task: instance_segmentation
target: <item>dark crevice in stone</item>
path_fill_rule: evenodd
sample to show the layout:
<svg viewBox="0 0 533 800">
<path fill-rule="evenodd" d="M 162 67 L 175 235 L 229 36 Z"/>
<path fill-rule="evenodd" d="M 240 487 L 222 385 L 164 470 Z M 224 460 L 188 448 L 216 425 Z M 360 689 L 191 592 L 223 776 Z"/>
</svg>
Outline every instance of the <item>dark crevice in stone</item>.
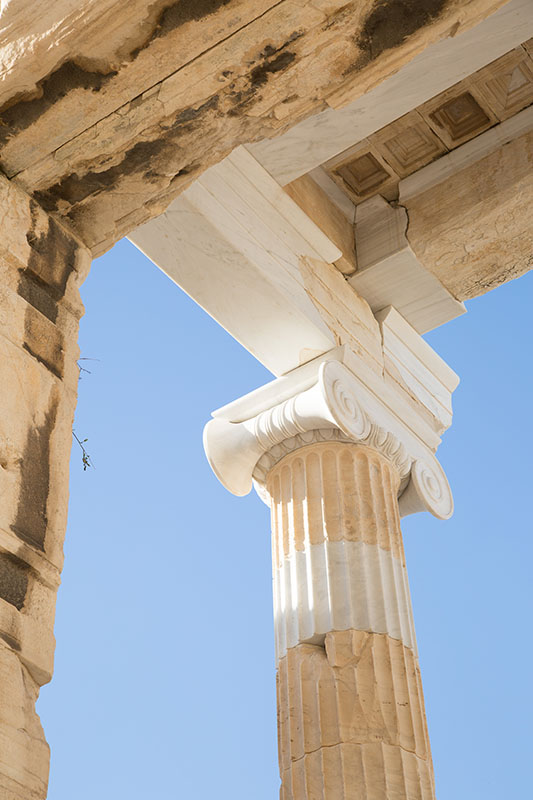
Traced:
<svg viewBox="0 0 533 800">
<path fill-rule="evenodd" d="M 56 354 L 54 361 L 46 357 L 42 352 L 39 352 L 31 346 L 33 345 L 27 341 L 23 343 L 23 349 L 44 366 L 58 378 L 62 380 L 63 376 L 62 366 L 58 362 L 62 361 L 62 351 Z M 25 335 L 29 335 L 27 331 Z"/>
<path fill-rule="evenodd" d="M 0 597 L 7 602 L 19 610 L 23 608 L 28 587 L 29 569 L 28 565 L 9 553 L 0 553 Z"/>
<path fill-rule="evenodd" d="M 47 230 L 37 233 L 39 208 L 35 200 L 31 200 L 30 205 L 32 216 L 32 227 L 26 235 L 27 241 L 31 248 L 24 274 L 30 279 L 45 288 L 52 300 L 57 302 L 63 298 L 66 290 L 67 283 L 72 271 L 76 269 L 76 260 L 78 249 L 78 243 L 50 216 L 47 221 Z"/>
<path fill-rule="evenodd" d="M 155 28 L 153 38 L 159 38 L 166 35 L 187 22 L 196 21 L 213 14 L 225 6 L 230 4 L 233 0 L 178 0 L 162 12 Z"/>
<path fill-rule="evenodd" d="M 361 51 L 359 58 L 349 71 L 361 68 L 381 55 L 385 51 L 399 46 L 410 36 L 430 23 L 440 15 L 448 4 L 449 0 L 387 0 L 378 0 L 365 21 L 362 29 L 356 40 L 356 44 Z"/>
<path fill-rule="evenodd" d="M 10 635 L 0 631 L 0 638 L 13 650 L 17 652 L 21 652 L 21 646 L 18 640 Z"/>
<path fill-rule="evenodd" d="M 142 44 L 137 46 L 129 55 L 130 60 L 136 59 L 140 52 L 148 48 L 154 40 L 170 34 L 186 23 L 199 20 L 213 14 L 221 8 L 230 4 L 233 0 L 180 0 L 166 6 L 159 14 L 152 29 Z"/>
<path fill-rule="evenodd" d="M 272 58 L 286 49 L 290 45 L 305 35 L 305 31 L 301 30 L 297 30 L 292 32 L 284 42 L 284 43 L 276 47 L 269 44 L 266 45 L 260 55 L 260 58 L 264 61 Z"/>
<path fill-rule="evenodd" d="M 92 70 L 76 62 L 76 59 L 68 59 L 37 83 L 31 93 L 19 93 L 10 98 L 0 109 L 0 147 L 16 134 L 27 129 L 52 107 L 72 91 L 80 89 L 97 93 L 118 74 L 118 69 L 96 69 Z M 130 51 L 119 55 L 122 61 L 132 61 L 155 40 L 168 35 L 185 23 L 202 19 L 213 14 L 221 8 L 230 4 L 233 0 L 179 0 L 170 5 L 166 4 L 159 13 L 143 43 Z"/>
<path fill-rule="evenodd" d="M 251 86 L 256 87 L 264 85 L 267 81 L 270 75 L 284 70 L 292 64 L 296 57 L 296 53 L 289 51 L 285 51 L 272 60 L 267 60 L 253 69 L 251 73 Z"/>
<path fill-rule="evenodd" d="M 55 326 L 58 313 L 58 304 L 64 297 L 70 275 L 75 268 L 79 244 L 52 218 L 45 218 L 37 203 L 32 198 L 30 205 L 32 224 L 26 236 L 30 249 L 27 264 L 19 273 L 17 292 L 28 304 L 25 310 L 23 348 L 61 380 L 63 374 L 63 365 L 64 357 L 62 331 Z M 46 229 L 41 231 L 44 222 Z"/>
<path fill-rule="evenodd" d="M 20 488 L 16 519 L 10 527 L 19 538 L 40 550 L 44 550 L 44 544 L 48 525 L 47 510 L 47 505 L 50 488 L 50 441 L 56 422 L 58 406 L 57 398 L 53 397 L 42 425 L 32 427 L 28 432 L 22 460 L 21 461 Z"/>
<path fill-rule="evenodd" d="M 84 69 L 74 61 L 70 60 L 65 62 L 48 76 L 39 82 L 32 96 L 17 95 L 9 100 L 0 111 L 0 146 L 16 133 L 28 128 L 55 104 L 73 90 L 82 89 L 98 93 L 117 73 L 116 69 L 106 73 Z"/>
<path fill-rule="evenodd" d="M 77 243 L 52 217 L 47 220 L 47 230 L 38 233 L 39 219 L 43 216 L 36 202 L 32 199 L 30 205 L 32 224 L 26 236 L 30 249 L 27 265 L 19 271 L 18 294 L 53 323 L 57 321 L 58 303 L 64 296 L 70 274 L 76 267 Z"/>
<path fill-rule="evenodd" d="M 19 295 L 38 311 L 48 318 L 51 322 L 55 323 L 57 319 L 58 309 L 57 301 L 52 296 L 47 285 L 40 281 L 38 277 L 27 273 L 24 269 L 20 274 L 18 286 L 17 290 Z"/>
<path fill-rule="evenodd" d="M 142 173 L 151 181 L 158 173 L 156 161 L 163 164 L 167 167 L 179 156 L 178 141 L 180 133 L 190 131 L 200 116 L 218 107 L 219 99 L 216 95 L 199 106 L 188 108 L 181 111 L 174 117 L 170 126 L 157 140 L 138 142 L 126 152 L 120 163 L 100 172 L 91 171 L 82 176 L 74 174 L 65 177 L 58 183 L 47 189 L 36 192 L 35 197 L 46 211 L 56 211 L 60 200 L 65 200 L 73 206 L 91 196 L 114 188 L 124 176 Z M 183 173 L 186 167 L 175 170 Z"/>
<path fill-rule="evenodd" d="M 180 176 L 186 175 L 190 168 L 179 161 L 182 156 L 179 146 L 180 136 L 199 130 L 201 117 L 220 108 L 220 96 L 216 94 L 198 106 L 191 106 L 178 111 L 170 120 L 160 123 L 160 136 L 152 140 L 138 142 L 127 150 L 119 163 L 101 171 L 90 170 L 83 174 L 74 172 L 47 188 L 36 191 L 34 197 L 47 212 L 57 212 L 62 202 L 72 206 L 67 215 L 72 219 L 72 209 L 89 198 L 115 188 L 122 178 L 135 174 L 142 174 L 150 183 L 164 175 L 170 179 L 173 165 Z M 260 97 L 259 91 L 267 82 L 270 76 L 288 69 L 296 61 L 297 54 L 287 49 L 290 44 L 304 35 L 301 31 L 295 31 L 279 46 L 268 45 L 264 47 L 255 66 L 243 78 L 246 82 L 243 88 L 221 93 L 231 101 L 232 107 L 225 112 L 229 117 L 245 112 L 247 106 Z"/>
<path fill-rule="evenodd" d="M 217 110 L 219 103 L 219 99 L 218 95 L 214 95 L 198 107 L 190 107 L 177 113 L 173 120 L 172 124 L 169 130 L 170 133 L 174 133 L 176 129 L 185 126 L 185 130 L 190 130 L 191 126 L 186 124 L 193 122 L 204 113 L 211 110 Z"/>
<path fill-rule="evenodd" d="M 295 52 L 284 49 L 305 34 L 300 31 L 294 31 L 282 46 L 275 47 L 267 44 L 260 55 L 261 62 L 251 69 L 248 82 L 244 88 L 238 87 L 233 82 L 230 86 L 229 96 L 234 106 L 227 111 L 229 117 L 236 117 L 246 113 L 246 108 L 256 100 L 261 101 L 261 95 L 257 91 L 268 82 L 269 76 L 283 71 L 291 66 L 297 58 Z"/>
</svg>

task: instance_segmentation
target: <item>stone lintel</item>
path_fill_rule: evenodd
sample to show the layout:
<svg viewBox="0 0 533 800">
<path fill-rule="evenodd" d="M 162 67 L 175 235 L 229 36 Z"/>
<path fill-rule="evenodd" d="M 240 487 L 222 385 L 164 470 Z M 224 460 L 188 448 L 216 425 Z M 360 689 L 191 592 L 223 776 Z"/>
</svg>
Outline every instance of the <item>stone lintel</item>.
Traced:
<svg viewBox="0 0 533 800">
<path fill-rule="evenodd" d="M 126 6 L 117 0 L 97 0 L 72 12 L 68 4 L 53 2 L 43 11 L 27 0 L 10 0 L 0 15 L 3 45 L 0 49 L 0 70 L 3 76 L 0 109 L 1 168 L 48 210 L 68 219 L 97 256 L 135 227 L 160 213 L 192 180 L 239 145 L 275 136 L 330 105 L 352 100 L 391 75 L 429 45 L 441 39 L 452 41 L 505 5 L 504 0 L 454 0 L 423 3 L 415 10 L 401 0 L 390 0 L 385 7 L 380 0 L 333 0 L 312 3 L 290 0 L 205 0 L 189 3 L 174 0 L 134 1 Z"/>
<path fill-rule="evenodd" d="M 393 304 L 417 331 L 428 330 L 464 312 L 464 308 L 416 258 L 407 241 L 405 214 L 376 197 L 369 204 L 383 203 L 374 214 L 365 214 L 366 204 L 358 209 L 355 232 L 359 269 L 348 277 L 336 267 L 346 265 L 349 230 L 354 237 L 353 226 L 345 219 L 342 227 L 323 223 L 324 214 L 332 209 L 322 201 L 309 203 L 301 199 L 313 181 L 303 183 L 297 204 L 244 148 L 239 148 L 222 162 L 208 170 L 159 217 L 137 229 L 129 238 L 155 263 L 276 376 L 283 375 L 339 345 L 346 345 L 380 376 L 384 368 L 380 328 L 373 313 Z"/>
</svg>

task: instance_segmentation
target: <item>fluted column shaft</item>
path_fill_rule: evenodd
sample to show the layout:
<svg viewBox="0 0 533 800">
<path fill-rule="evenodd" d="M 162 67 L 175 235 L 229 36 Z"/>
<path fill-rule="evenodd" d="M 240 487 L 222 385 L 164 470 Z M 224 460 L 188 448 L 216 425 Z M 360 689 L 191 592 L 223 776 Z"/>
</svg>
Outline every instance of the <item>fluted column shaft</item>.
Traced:
<svg viewBox="0 0 533 800">
<path fill-rule="evenodd" d="M 278 665 L 278 726 L 282 800 L 434 800 L 434 783 L 397 501 L 399 475 L 385 456 L 369 447 L 348 443 L 325 442 L 306 446 L 286 456 L 269 471 L 267 485 L 272 507 L 275 624 Z"/>
</svg>

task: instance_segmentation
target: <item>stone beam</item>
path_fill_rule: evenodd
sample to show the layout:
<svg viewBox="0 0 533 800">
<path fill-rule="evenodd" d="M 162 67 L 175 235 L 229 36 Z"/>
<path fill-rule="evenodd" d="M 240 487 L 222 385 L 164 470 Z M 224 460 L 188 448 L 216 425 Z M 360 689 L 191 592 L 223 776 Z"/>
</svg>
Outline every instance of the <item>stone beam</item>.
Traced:
<svg viewBox="0 0 533 800">
<path fill-rule="evenodd" d="M 129 237 L 138 247 L 257 358 L 276 375 L 284 374 L 339 345 L 349 345 L 378 373 L 382 372 L 381 345 L 373 340 L 377 326 L 372 313 L 393 305 L 418 333 L 424 333 L 464 312 L 464 306 L 419 262 L 405 234 L 408 223 L 406 211 L 392 207 L 378 196 L 357 207 L 355 241 L 358 257 L 356 270 L 353 250 L 354 228 L 340 212 L 333 218 L 331 203 L 311 179 L 301 182 L 293 199 L 243 146 L 201 176 L 157 218 L 139 227 Z"/>
<path fill-rule="evenodd" d="M 171 204 L 165 213 L 134 231 L 130 238 L 138 247 L 272 372 L 278 376 L 341 344 L 350 343 L 379 371 L 381 367 L 379 350 L 373 340 L 377 326 L 366 304 L 347 286 L 341 273 L 331 265 L 342 256 L 340 250 L 244 148 L 239 148 L 219 164 L 206 171 L 196 182 Z M 350 323 L 358 330 L 357 344 L 347 330 Z"/>
<path fill-rule="evenodd" d="M 459 150 L 440 160 L 448 164 L 420 171 L 417 178 L 407 179 L 400 191 L 400 201 L 408 215 L 407 237 L 413 251 L 428 270 L 459 300 L 466 300 L 481 295 L 533 268 L 533 231 L 531 225 L 531 209 L 533 205 L 533 129 L 517 138 L 502 142 L 503 146 L 479 158 L 472 146 L 471 159 L 466 145 L 466 157 L 462 159 Z M 532 108 L 517 116 L 528 120 L 528 126 L 533 127 Z M 490 140 L 496 131 L 478 137 Z"/>
<path fill-rule="evenodd" d="M 78 322 L 83 310 L 78 291 L 91 263 L 88 250 L 19 188 L 0 177 L 0 323 L 0 385 L 2 389 L 0 407 L 0 800 L 44 800 L 47 792 L 49 752 L 35 708 L 40 686 L 51 680 L 55 642 L 53 632 L 56 593 L 63 561 L 63 541 L 67 520 L 68 468 L 79 371 L 76 363 Z"/>
<path fill-rule="evenodd" d="M 148 3 L 137 0 L 126 5 L 115 0 L 94 0 L 81 6 L 61 0 L 48 4 L 44 11 L 25 0 L 3 2 L 0 23 L 4 45 L 1 49 L 0 167 L 49 211 L 59 215 L 74 228 L 96 255 L 103 252 L 134 227 L 156 215 L 209 165 L 219 161 L 239 144 L 278 135 L 304 118 L 333 104 L 351 101 L 398 70 L 431 43 L 471 28 L 503 5 L 505 0 L 433 0 L 419 4 L 402 0 L 260 0 L 208 0 Z"/>
</svg>

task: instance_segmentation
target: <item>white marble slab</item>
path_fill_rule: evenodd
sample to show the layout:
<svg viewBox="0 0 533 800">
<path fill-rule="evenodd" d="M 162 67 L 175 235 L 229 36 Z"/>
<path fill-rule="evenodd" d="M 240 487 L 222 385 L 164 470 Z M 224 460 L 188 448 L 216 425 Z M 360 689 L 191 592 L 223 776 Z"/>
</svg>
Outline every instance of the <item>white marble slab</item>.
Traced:
<svg viewBox="0 0 533 800">
<path fill-rule="evenodd" d="M 296 551 L 283 561 L 280 567 L 275 569 L 273 579 L 274 613 L 277 659 L 282 658 L 288 649 L 303 642 L 319 643 L 327 632 L 353 629 L 385 634 L 416 650 L 416 643 L 407 573 L 401 562 L 388 551 L 376 545 L 353 541 L 333 542 L 326 541 L 319 544 L 307 545 L 305 551 Z"/>
</svg>

